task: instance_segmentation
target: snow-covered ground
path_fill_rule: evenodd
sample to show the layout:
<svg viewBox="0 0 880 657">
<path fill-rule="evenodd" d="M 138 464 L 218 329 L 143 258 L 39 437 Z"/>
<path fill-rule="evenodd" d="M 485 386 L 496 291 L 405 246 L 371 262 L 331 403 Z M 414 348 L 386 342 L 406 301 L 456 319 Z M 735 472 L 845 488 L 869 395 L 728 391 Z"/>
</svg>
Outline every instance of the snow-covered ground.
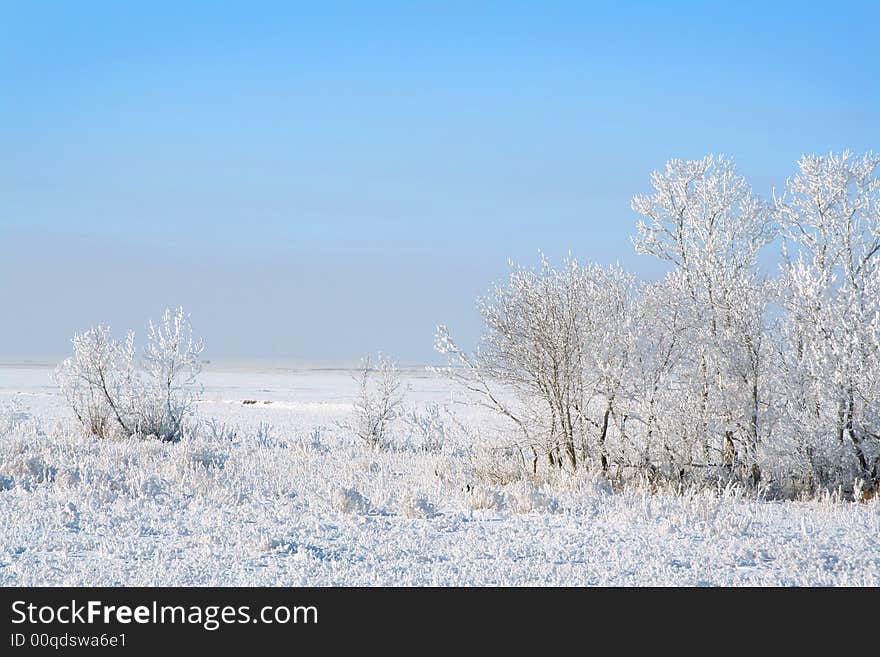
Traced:
<svg viewBox="0 0 880 657">
<path fill-rule="evenodd" d="M 346 421 L 356 389 L 348 371 L 211 365 L 202 375 L 205 391 L 197 412 L 204 425 L 196 437 L 171 445 L 154 441 L 102 442 L 81 435 L 43 366 L 0 365 L 0 439 L 0 585 L 14 585 L 873 585 L 880 585 L 880 503 L 756 501 L 733 490 L 654 494 L 641 490 L 613 491 L 606 482 L 591 476 L 544 481 L 515 480 L 501 455 L 475 446 L 491 422 L 472 409 L 451 404 L 449 384 L 416 369 L 407 373 L 408 403 L 416 412 L 433 402 L 448 405 L 455 418 L 445 418 L 453 429 L 440 451 L 424 451 L 419 438 L 399 422 L 395 448 L 380 454 L 369 450 L 338 423 Z"/>
</svg>

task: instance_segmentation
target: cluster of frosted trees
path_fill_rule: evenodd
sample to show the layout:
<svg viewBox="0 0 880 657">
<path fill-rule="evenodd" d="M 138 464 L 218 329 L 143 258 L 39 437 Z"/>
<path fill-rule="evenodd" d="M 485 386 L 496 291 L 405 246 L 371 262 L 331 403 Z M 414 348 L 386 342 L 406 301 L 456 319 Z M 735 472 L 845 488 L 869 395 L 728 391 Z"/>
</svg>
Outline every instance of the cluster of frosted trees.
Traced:
<svg viewBox="0 0 880 657">
<path fill-rule="evenodd" d="M 613 477 L 644 476 L 675 481 L 737 480 L 791 492 L 838 486 L 877 487 L 880 472 L 880 157 L 845 154 L 803 157 L 782 195 L 768 202 L 758 197 L 728 159 L 710 156 L 698 161 L 671 161 L 651 178 L 653 194 L 633 198 L 632 208 L 644 217 L 633 240 L 637 251 L 664 260 L 671 270 L 661 281 L 644 282 L 618 268 L 582 264 L 570 258 L 557 269 L 544 259 L 538 270 L 514 267 L 509 278 L 479 304 L 486 328 L 478 349 L 470 355 L 459 348 L 445 327 L 439 327 L 436 348 L 450 357 L 447 373 L 473 393 L 471 397 L 506 419 L 528 468 L 598 469 Z M 778 254 L 778 268 L 763 276 L 757 259 L 765 250 Z"/>
</svg>

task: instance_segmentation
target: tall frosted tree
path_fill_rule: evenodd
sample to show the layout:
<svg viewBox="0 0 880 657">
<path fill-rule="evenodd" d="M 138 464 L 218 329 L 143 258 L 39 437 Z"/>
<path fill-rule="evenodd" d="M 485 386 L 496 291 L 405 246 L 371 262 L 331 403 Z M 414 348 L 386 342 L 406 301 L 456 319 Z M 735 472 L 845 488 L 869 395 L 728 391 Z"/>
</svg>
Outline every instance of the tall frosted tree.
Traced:
<svg viewBox="0 0 880 657">
<path fill-rule="evenodd" d="M 776 200 L 776 216 L 786 241 L 779 285 L 780 301 L 786 312 L 782 328 L 780 385 L 787 392 L 781 400 L 788 458 L 802 457 L 809 485 L 826 485 L 857 476 L 875 487 L 880 473 L 880 273 L 880 157 L 870 153 L 860 157 L 848 152 L 823 156 L 804 156 L 798 164 L 799 172 L 787 182 L 785 194 Z M 792 463 L 788 470 L 799 472 Z"/>
<path fill-rule="evenodd" d="M 761 435 L 761 392 L 767 367 L 764 321 L 764 284 L 757 272 L 758 253 L 773 237 L 770 206 L 754 194 L 745 179 L 737 173 L 732 160 L 708 155 L 699 161 L 670 160 L 663 170 L 652 173 L 653 194 L 635 196 L 631 207 L 646 219 L 639 222 L 634 244 L 639 253 L 650 254 L 670 264 L 674 272 L 668 283 L 681 291 L 674 299 L 675 311 L 689 318 L 688 357 L 679 364 L 676 379 L 686 398 L 694 400 L 690 409 L 678 409 L 686 425 L 677 429 L 689 444 L 688 465 L 747 466 L 756 480 L 760 476 L 756 454 Z"/>
</svg>

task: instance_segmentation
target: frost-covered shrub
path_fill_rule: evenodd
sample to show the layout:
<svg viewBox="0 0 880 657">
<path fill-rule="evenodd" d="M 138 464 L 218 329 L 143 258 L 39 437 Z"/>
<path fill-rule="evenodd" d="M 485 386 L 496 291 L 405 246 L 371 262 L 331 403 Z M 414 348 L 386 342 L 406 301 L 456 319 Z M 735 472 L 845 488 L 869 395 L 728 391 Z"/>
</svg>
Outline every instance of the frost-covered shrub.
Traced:
<svg viewBox="0 0 880 657">
<path fill-rule="evenodd" d="M 522 461 L 512 449 L 496 449 L 480 449 L 470 455 L 471 472 L 476 481 L 482 483 L 490 485 L 504 486 L 521 480 L 529 474 Z"/>
<path fill-rule="evenodd" d="M 202 341 L 194 339 L 189 319 L 181 307 L 174 311 L 166 310 L 160 323 L 150 322 L 147 342 L 143 357 L 137 358 L 134 332 L 129 332 L 123 343 L 115 340 L 106 326 L 97 326 L 73 337 L 74 354 L 59 365 L 54 375 L 66 400 L 85 429 L 99 438 L 114 438 L 136 436 L 157 438 L 163 441 L 177 441 L 182 435 L 186 418 L 191 415 L 193 402 L 200 389 L 196 381 L 201 366 L 199 357 L 203 349 Z"/>
<path fill-rule="evenodd" d="M 492 487 L 480 486 L 475 486 L 466 491 L 466 500 L 469 507 L 473 510 L 491 510 L 500 511 L 506 508 L 508 503 L 507 496 L 502 492 Z"/>
<path fill-rule="evenodd" d="M 194 467 L 199 467 L 207 469 L 223 469 L 228 458 L 228 454 L 210 446 L 204 445 L 188 450 L 186 456 L 189 464 Z"/>
<path fill-rule="evenodd" d="M 39 455 L 25 452 L 16 454 L 0 464 L 0 475 L 6 483 L 5 488 L 11 488 L 16 485 L 29 490 L 33 485 L 54 482 L 57 472 L 57 467 L 47 462 Z"/>
<path fill-rule="evenodd" d="M 355 468 L 372 476 L 379 474 L 382 470 L 380 463 L 372 460 L 363 460 L 355 462 Z"/>
<path fill-rule="evenodd" d="M 122 471 L 112 464 L 108 463 L 107 469 L 97 468 L 89 472 L 83 485 L 96 500 L 103 504 L 109 504 L 122 497 L 129 495 L 131 491 L 126 473 Z"/>
<path fill-rule="evenodd" d="M 434 403 L 429 403 L 422 412 L 413 408 L 405 414 L 404 418 L 415 441 L 417 448 L 428 453 L 438 453 L 442 451 L 450 436 L 450 428 L 446 417 L 447 413 L 441 405 Z"/>
<path fill-rule="evenodd" d="M 277 439 L 273 435 L 273 430 L 272 425 L 267 422 L 260 421 L 255 431 L 255 440 L 258 445 L 267 448 L 275 448 L 277 447 L 284 448 L 288 447 L 286 443 Z"/>
<path fill-rule="evenodd" d="M 24 423 L 31 419 L 31 415 L 20 407 L 15 401 L 9 403 L 0 401 L 0 436 L 10 433 Z"/>
<path fill-rule="evenodd" d="M 140 494 L 145 497 L 158 500 L 165 498 L 168 494 L 169 483 L 165 480 L 157 476 L 149 476 L 140 483 L 139 490 Z"/>
<path fill-rule="evenodd" d="M 390 441 L 389 434 L 390 425 L 398 417 L 403 400 L 403 389 L 397 364 L 391 359 L 379 354 L 374 367 L 371 357 L 364 358 L 360 373 L 356 380 L 358 384 L 358 395 L 355 401 L 352 419 L 345 427 L 353 431 L 362 441 L 375 450 L 382 450 L 388 447 Z"/>
<path fill-rule="evenodd" d="M 74 355 L 61 363 L 55 373 L 55 378 L 72 410 L 87 431 L 100 438 L 133 434 L 136 420 L 135 406 L 139 390 L 136 385 L 134 335 L 130 332 L 123 344 L 112 338 L 109 327 L 97 326 L 73 337 Z"/>
<path fill-rule="evenodd" d="M 56 476 L 55 481 L 56 485 L 62 488 L 69 489 L 76 487 L 81 482 L 81 474 L 78 468 L 64 467 Z"/>
<path fill-rule="evenodd" d="M 554 498 L 529 485 L 516 487 L 513 491 L 513 509 L 518 513 L 552 513 L 557 511 L 559 507 L 558 501 Z"/>
<path fill-rule="evenodd" d="M 436 509 L 426 497 L 419 495 L 407 495 L 400 501 L 398 509 L 401 516 L 412 519 L 423 519 L 435 517 L 437 513 Z"/>
<path fill-rule="evenodd" d="M 228 422 L 222 422 L 213 417 L 202 424 L 204 434 L 210 441 L 219 442 L 225 442 L 234 443 L 238 435 L 238 427 Z"/>
<path fill-rule="evenodd" d="M 332 491 L 330 500 L 333 510 L 341 513 L 362 515 L 369 513 L 371 509 L 371 505 L 368 499 L 355 488 L 349 488 L 339 487 Z"/>
<path fill-rule="evenodd" d="M 566 478 L 562 483 L 565 488 L 574 492 L 581 498 L 587 498 L 602 497 L 613 494 L 614 490 L 611 484 L 605 476 L 598 472 L 583 471 L 576 474 L 575 476 Z"/>
</svg>

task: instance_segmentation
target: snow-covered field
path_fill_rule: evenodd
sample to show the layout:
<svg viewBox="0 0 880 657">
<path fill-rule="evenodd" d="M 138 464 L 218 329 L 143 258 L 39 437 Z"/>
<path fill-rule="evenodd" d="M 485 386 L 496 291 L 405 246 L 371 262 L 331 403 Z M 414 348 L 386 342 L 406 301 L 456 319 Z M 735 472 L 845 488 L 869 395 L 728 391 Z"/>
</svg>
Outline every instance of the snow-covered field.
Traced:
<svg viewBox="0 0 880 657">
<path fill-rule="evenodd" d="M 370 451 L 344 427 L 356 390 L 349 371 L 211 366 L 201 375 L 205 388 L 197 413 L 203 425 L 197 436 L 172 445 L 155 441 L 103 442 L 81 435 L 43 366 L 5 365 L 0 372 L 0 466 L 0 585 L 826 585 L 880 585 L 880 504 L 823 500 L 808 502 L 756 501 L 733 490 L 652 494 L 643 490 L 614 491 L 606 482 L 591 476 L 544 481 L 514 480 L 501 456 L 475 445 L 491 422 L 474 410 L 451 404 L 450 385 L 417 369 L 406 373 L 407 403 L 417 411 L 434 402 L 447 405 L 457 419 L 445 417 L 452 429 L 441 449 L 428 452 L 402 421 L 396 429 L 396 447 L 381 453 Z"/>
</svg>

